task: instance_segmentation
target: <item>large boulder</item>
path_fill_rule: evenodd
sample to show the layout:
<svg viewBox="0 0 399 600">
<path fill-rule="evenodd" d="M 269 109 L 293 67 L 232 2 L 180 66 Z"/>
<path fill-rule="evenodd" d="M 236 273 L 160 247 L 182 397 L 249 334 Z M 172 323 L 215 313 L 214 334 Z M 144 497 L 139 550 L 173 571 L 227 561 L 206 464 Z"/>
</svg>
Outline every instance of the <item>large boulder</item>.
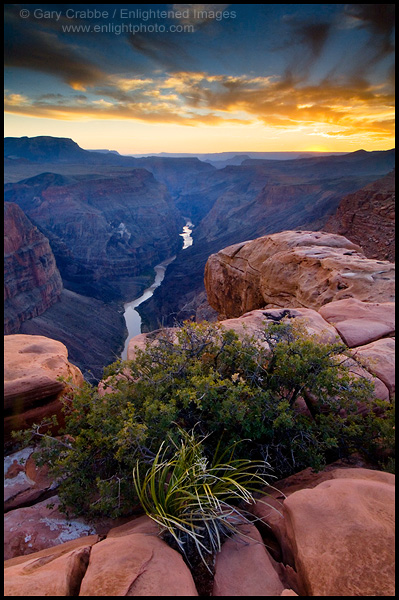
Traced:
<svg viewBox="0 0 399 600">
<path fill-rule="evenodd" d="M 156 536 L 142 533 L 133 534 L 116 537 L 109 537 L 93 547 L 88 568 L 81 585 L 80 596 L 191 596 L 198 596 L 190 571 L 179 554 Z"/>
<path fill-rule="evenodd" d="M 384 338 L 375 341 L 369 344 L 352 349 L 352 353 L 356 360 L 360 361 L 363 367 L 384 383 L 388 389 L 391 396 L 395 393 L 395 338 Z"/>
<path fill-rule="evenodd" d="M 309 467 L 284 479 L 279 480 L 267 489 L 267 495 L 259 498 L 251 510 L 257 519 L 257 524 L 267 545 L 271 548 L 273 558 L 295 569 L 294 547 L 287 533 L 287 519 L 284 512 L 284 503 L 287 498 L 300 490 L 311 489 L 326 481 L 345 478 L 356 479 L 368 479 L 390 484 L 394 483 L 394 476 L 391 474 L 369 469 L 359 457 L 353 457 L 350 462 L 340 460 L 326 466 L 322 471 L 318 472 Z"/>
<path fill-rule="evenodd" d="M 68 385 L 58 380 L 61 376 L 66 379 L 71 378 L 72 385 L 82 385 L 83 377 L 79 369 L 68 361 L 68 352 L 66 347 L 60 342 L 41 336 L 35 336 L 17 334 L 4 337 L 4 400 L 5 420 L 4 425 L 6 442 L 11 439 L 10 434 L 12 430 L 23 429 L 41 421 L 43 417 L 55 414 L 61 417 L 61 396 L 68 391 Z"/>
<path fill-rule="evenodd" d="M 366 302 L 385 302 L 394 300 L 394 264 L 366 258 L 360 247 L 341 236 L 324 232 L 294 231 L 284 231 L 225 248 L 209 257 L 205 270 L 205 284 L 209 303 L 219 314 L 221 318 L 237 317 L 251 310 L 262 308 L 267 305 L 288 308 L 306 307 L 318 310 L 322 306 L 330 302 L 353 297 Z"/>
<path fill-rule="evenodd" d="M 5 596 L 41 596 L 78 596 L 81 582 L 86 571 L 92 546 L 98 542 L 98 535 L 93 535 L 74 540 L 53 548 L 46 549 L 27 557 L 20 557 L 5 561 L 4 580 L 4 588 Z"/>
<path fill-rule="evenodd" d="M 284 501 L 283 513 L 287 522 L 286 527 L 287 537 L 291 544 L 296 568 L 302 588 L 299 594 L 310 596 L 395 596 L 394 585 L 395 575 L 394 552 L 394 504 L 395 498 L 394 475 L 391 482 L 372 477 L 348 477 L 326 481 L 311 489 L 306 489 L 295 492 Z"/>
</svg>

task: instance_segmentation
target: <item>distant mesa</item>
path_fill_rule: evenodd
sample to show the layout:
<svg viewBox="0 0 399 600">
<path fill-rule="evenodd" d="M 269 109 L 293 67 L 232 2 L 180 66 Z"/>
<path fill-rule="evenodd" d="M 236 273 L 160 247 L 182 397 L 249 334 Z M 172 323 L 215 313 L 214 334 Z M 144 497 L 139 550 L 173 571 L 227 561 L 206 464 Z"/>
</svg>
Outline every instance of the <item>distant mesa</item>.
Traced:
<svg viewBox="0 0 399 600">
<path fill-rule="evenodd" d="M 88 151 L 93 152 L 103 153 L 107 154 L 107 153 L 119 155 L 120 157 L 120 153 L 114 150 L 102 149 L 91 149 Z"/>
</svg>

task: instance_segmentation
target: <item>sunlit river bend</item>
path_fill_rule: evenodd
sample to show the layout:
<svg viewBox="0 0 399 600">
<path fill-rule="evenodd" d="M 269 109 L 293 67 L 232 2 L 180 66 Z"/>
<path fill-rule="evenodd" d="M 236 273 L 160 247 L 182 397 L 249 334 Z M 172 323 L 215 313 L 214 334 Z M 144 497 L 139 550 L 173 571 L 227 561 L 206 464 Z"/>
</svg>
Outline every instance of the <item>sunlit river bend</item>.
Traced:
<svg viewBox="0 0 399 600">
<path fill-rule="evenodd" d="M 151 286 L 144 290 L 143 294 L 138 298 L 125 304 L 124 307 L 125 310 L 124 315 L 128 331 L 128 335 L 125 341 L 125 345 L 121 356 L 122 360 L 126 360 L 128 345 L 131 338 L 141 333 L 141 316 L 135 309 L 142 303 L 149 299 L 153 295 L 154 291 L 162 282 L 168 265 L 175 260 L 176 256 L 173 256 L 154 267 L 155 275 L 155 279 Z M 181 235 L 183 239 L 183 250 L 191 246 L 193 242 L 191 235 L 194 224 L 188 219 Z"/>
</svg>

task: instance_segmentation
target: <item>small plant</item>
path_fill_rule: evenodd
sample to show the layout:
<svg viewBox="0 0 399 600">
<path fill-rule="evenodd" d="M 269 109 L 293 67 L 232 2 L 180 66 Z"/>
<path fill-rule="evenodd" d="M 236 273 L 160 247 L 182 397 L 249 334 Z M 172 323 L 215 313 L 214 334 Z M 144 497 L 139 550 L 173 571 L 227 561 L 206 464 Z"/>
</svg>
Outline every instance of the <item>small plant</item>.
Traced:
<svg viewBox="0 0 399 600">
<path fill-rule="evenodd" d="M 180 429 L 181 439 L 180 446 L 171 440 L 176 452 L 171 458 L 167 458 L 167 450 L 163 442 L 151 466 L 142 480 L 138 463 L 133 472 L 133 477 L 137 495 L 146 514 L 160 526 L 161 536 L 167 541 L 172 542 L 189 562 L 199 556 L 209 570 L 208 560 L 219 552 L 224 539 L 238 532 L 237 526 L 248 521 L 245 507 L 255 503 L 253 492 L 259 492 L 269 484 L 264 477 L 269 465 L 261 461 L 252 461 L 248 459 L 237 459 L 233 457 L 238 441 L 221 453 L 219 444 L 212 461 L 208 461 L 203 447 L 204 438 L 197 440 L 193 430 L 189 432 Z"/>
</svg>

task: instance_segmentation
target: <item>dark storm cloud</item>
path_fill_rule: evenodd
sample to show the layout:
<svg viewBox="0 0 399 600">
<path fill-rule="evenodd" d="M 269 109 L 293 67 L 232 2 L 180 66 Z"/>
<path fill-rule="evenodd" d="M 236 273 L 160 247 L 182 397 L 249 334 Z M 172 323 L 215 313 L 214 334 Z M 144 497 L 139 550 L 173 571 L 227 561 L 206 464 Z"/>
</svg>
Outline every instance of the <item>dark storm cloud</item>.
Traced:
<svg viewBox="0 0 399 600">
<path fill-rule="evenodd" d="M 302 46 L 302 51 L 305 51 L 309 56 L 309 58 L 314 60 L 319 57 L 325 45 L 331 30 L 332 24 L 327 22 L 304 22 L 298 23 L 294 21 L 290 26 L 289 33 L 290 40 L 286 42 L 284 46 L 289 48 L 292 47 Z"/>
<path fill-rule="evenodd" d="M 24 68 L 51 74 L 56 76 L 77 89 L 82 89 L 87 85 L 92 85 L 101 80 L 104 76 L 101 70 L 92 62 L 70 46 L 59 39 L 56 34 L 31 25 L 27 26 L 25 22 L 9 11 L 7 26 L 5 30 L 4 51 L 4 61 L 5 67 L 13 67 Z"/>
<path fill-rule="evenodd" d="M 304 44 L 309 50 L 312 59 L 315 59 L 319 57 L 323 49 L 328 38 L 331 27 L 331 23 L 311 23 L 302 25 L 298 28 L 296 33 L 299 38 L 300 43 Z"/>
<path fill-rule="evenodd" d="M 395 27 L 395 4 L 351 4 L 346 6 L 345 10 L 345 14 L 347 21 L 351 26 L 366 30 L 369 34 L 369 39 L 366 48 L 368 52 L 372 49 L 372 55 L 368 60 L 369 64 L 377 62 L 392 54 L 394 50 L 393 35 Z"/>
<path fill-rule="evenodd" d="M 195 68 L 196 61 L 187 52 L 185 48 L 186 39 L 183 33 L 179 37 L 179 43 L 158 35 L 143 35 L 137 34 L 129 36 L 129 42 L 134 50 L 152 60 L 157 64 L 162 66 L 171 71 L 177 71 L 184 70 L 189 63 L 191 68 Z"/>
<path fill-rule="evenodd" d="M 306 79 L 310 71 L 314 64 L 321 56 L 328 40 L 334 24 L 326 21 L 320 22 L 313 20 L 299 20 L 294 16 L 287 15 L 283 20 L 285 24 L 285 40 L 275 48 L 275 51 L 282 51 L 286 54 L 287 64 L 285 71 L 286 75 L 289 81 L 293 78 L 300 80 Z"/>
<path fill-rule="evenodd" d="M 358 21 L 358 26 L 365 28 L 373 35 L 381 36 L 390 38 L 395 26 L 395 4 L 350 4 L 346 6 L 345 13 L 349 16 Z"/>
</svg>

